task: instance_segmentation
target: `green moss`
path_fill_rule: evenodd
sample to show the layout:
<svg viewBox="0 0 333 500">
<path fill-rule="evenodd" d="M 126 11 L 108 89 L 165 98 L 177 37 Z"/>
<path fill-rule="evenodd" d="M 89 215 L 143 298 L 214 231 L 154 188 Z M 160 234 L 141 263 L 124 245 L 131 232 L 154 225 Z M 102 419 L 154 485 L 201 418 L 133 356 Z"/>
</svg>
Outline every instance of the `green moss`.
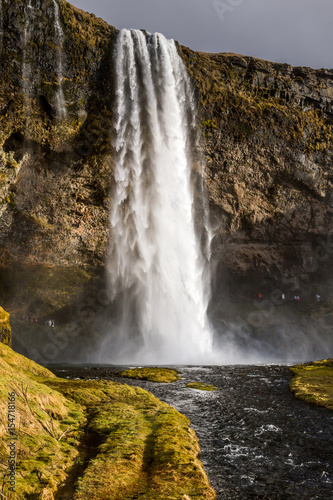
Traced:
<svg viewBox="0 0 333 500">
<path fill-rule="evenodd" d="M 1 306 L 0 309 L 0 342 L 3 342 L 2 343 L 10 346 L 12 341 L 11 330 L 10 322 L 9 321 L 10 316 Z"/>
<path fill-rule="evenodd" d="M 297 398 L 301 399 L 307 402 L 316 404 L 333 410 L 333 359 L 324 360 L 295 366 L 291 368 L 294 376 L 290 384 L 290 388 Z"/>
<path fill-rule="evenodd" d="M 203 120 L 202 125 L 204 129 L 216 129 L 217 127 L 216 120 L 214 119 L 206 119 L 208 120 Z"/>
<path fill-rule="evenodd" d="M 284 72 L 283 66 L 265 61 L 228 54 L 210 54 L 192 51 L 185 47 L 181 47 L 181 52 L 198 93 L 198 102 L 204 130 L 208 128 L 212 131 L 211 123 L 223 123 L 222 127 L 230 132 L 235 140 L 241 142 L 246 142 L 251 135 L 264 133 L 268 136 L 273 135 L 289 146 L 296 147 L 307 153 L 324 152 L 332 148 L 333 136 L 333 124 L 327 120 L 322 112 L 314 109 L 302 109 L 298 102 L 292 103 L 282 95 L 291 93 L 295 79 Z M 259 83 L 254 79 L 262 70 L 274 79 L 274 85 L 267 78 Z M 279 87 L 286 90 L 280 92 L 276 91 Z"/>
<path fill-rule="evenodd" d="M 6 346 L 0 343 L 0 410 L 1 420 L 6 424 L 0 427 L 0 440 L 7 445 L 0 449 L 0 459 L 3 464 L 8 463 L 8 445 L 13 439 L 7 428 L 7 412 L 9 393 L 16 393 L 13 397 L 15 408 L 13 413 L 17 438 L 16 452 L 17 456 L 16 498 L 32 498 L 39 495 L 41 499 L 51 498 L 51 494 L 66 477 L 66 469 L 72 465 L 76 456 L 80 429 L 85 419 L 83 412 L 74 401 L 68 400 L 58 392 L 44 385 L 43 381 L 54 378 L 52 373 L 24 357 L 19 355 Z M 9 483 L 5 484 L 3 494 L 8 495 Z M 75 410 L 77 418 L 71 418 L 70 413 Z"/>
<path fill-rule="evenodd" d="M 213 500 L 215 496 L 200 462 L 198 441 L 188 419 L 143 389 L 106 381 L 83 381 L 59 379 L 46 369 L 16 353 L 0 343 L 0 415 L 3 422 L 7 421 L 8 392 L 15 392 L 15 409 L 20 421 L 17 427 L 18 443 L 16 490 L 17 498 L 49 500 L 65 480 L 69 469 L 75 462 L 82 465 L 82 456 L 78 456 L 78 446 L 84 431 L 97 439 L 96 453 L 86 464 L 79 478 L 73 498 L 77 500 L 122 500 L 138 497 L 160 500 L 168 499 L 195 498 L 202 500 Z M 0 426 L 0 461 L 5 464 L 8 459 L 8 443 L 12 438 L 8 433 L 6 426 Z M 9 484 L 5 484 L 3 494 L 7 496 Z"/>
<path fill-rule="evenodd" d="M 146 380 L 148 381 L 155 382 L 169 383 L 176 382 L 179 378 L 179 373 L 177 370 L 165 368 L 136 368 L 134 369 L 124 370 L 119 374 L 123 377 Z"/>
<path fill-rule="evenodd" d="M 212 385 L 196 382 L 192 383 L 190 383 L 186 384 L 186 387 L 199 390 L 208 391 L 213 391 L 218 390 L 218 388 Z"/>
<path fill-rule="evenodd" d="M 71 381 L 52 379 L 46 383 L 61 392 L 67 397 L 89 408 L 91 417 L 87 430 L 103 437 L 103 443 L 99 446 L 97 456 L 92 459 L 79 481 L 74 500 L 99 500 L 104 497 L 110 500 L 119 500 L 139 497 L 153 499 L 181 499 L 184 495 L 204 500 L 214 499 L 215 495 L 203 470 L 202 465 L 198 459 L 199 447 L 194 431 L 189 428 L 190 423 L 188 419 L 143 389 L 106 381 Z"/>
</svg>

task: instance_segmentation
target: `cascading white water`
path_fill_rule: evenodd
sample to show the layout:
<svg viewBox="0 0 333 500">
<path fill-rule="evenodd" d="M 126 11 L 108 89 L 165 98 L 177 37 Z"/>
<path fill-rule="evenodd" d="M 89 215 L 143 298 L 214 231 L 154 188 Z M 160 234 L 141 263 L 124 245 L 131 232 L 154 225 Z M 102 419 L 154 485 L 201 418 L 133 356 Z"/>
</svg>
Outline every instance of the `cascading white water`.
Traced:
<svg viewBox="0 0 333 500">
<path fill-rule="evenodd" d="M 114 173 L 115 183 L 111 213 L 111 243 L 108 267 L 111 290 L 119 315 L 117 327 L 118 341 L 113 336 L 102 346 L 105 354 L 106 344 L 117 351 L 117 361 L 149 363 L 202 363 L 209 360 L 212 350 L 212 339 L 206 315 L 208 296 L 204 284 L 205 265 L 194 225 L 193 195 L 191 183 L 191 163 L 189 159 L 189 128 L 194 126 L 194 100 L 188 75 L 173 40 L 168 40 L 161 34 L 147 36 L 141 31 L 122 30 L 119 35 L 116 51 L 116 117 L 115 121 L 117 161 Z"/>
<path fill-rule="evenodd" d="M 0 0 L 0 52 L 2 51 L 3 39 L 3 13 L 2 0 Z"/>
<path fill-rule="evenodd" d="M 64 35 L 60 20 L 60 11 L 59 6 L 56 0 L 53 0 L 55 24 L 54 23 L 55 28 L 57 49 L 57 70 L 58 90 L 56 94 L 56 99 L 57 119 L 61 120 L 65 119 L 67 114 L 63 89 L 63 50 Z"/>
<path fill-rule="evenodd" d="M 31 39 L 31 31 L 33 23 L 34 12 L 32 7 L 31 0 L 29 0 L 25 7 L 24 12 L 24 42 L 23 53 L 22 76 L 22 81 L 24 101 L 24 105 L 26 124 L 26 128 L 28 128 L 28 121 L 30 117 L 31 113 L 31 108 L 30 99 L 31 95 L 30 91 L 31 77 L 31 66 L 28 59 L 28 51 L 29 43 Z"/>
</svg>

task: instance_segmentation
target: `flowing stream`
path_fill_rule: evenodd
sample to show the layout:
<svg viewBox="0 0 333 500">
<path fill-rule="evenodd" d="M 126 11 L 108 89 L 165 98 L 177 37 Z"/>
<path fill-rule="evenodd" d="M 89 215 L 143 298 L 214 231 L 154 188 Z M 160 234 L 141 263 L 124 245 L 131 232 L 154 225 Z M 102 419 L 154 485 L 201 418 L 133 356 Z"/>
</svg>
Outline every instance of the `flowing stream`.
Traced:
<svg viewBox="0 0 333 500">
<path fill-rule="evenodd" d="M 192 167 L 189 154 L 190 132 L 195 124 L 195 107 L 190 81 L 174 41 L 165 39 L 161 34 L 148 35 L 136 30 L 122 30 L 119 35 L 116 51 L 116 115 L 115 120 L 117 160 L 114 173 L 115 187 L 112 197 L 111 219 L 111 244 L 108 266 L 110 287 L 117 309 L 118 323 L 102 346 L 101 359 L 109 362 L 112 350 L 117 351 L 117 360 L 128 363 L 133 361 L 163 363 L 205 362 L 211 354 L 211 335 L 206 315 L 209 296 L 205 282 L 207 268 L 195 226 L 192 181 Z"/>
</svg>

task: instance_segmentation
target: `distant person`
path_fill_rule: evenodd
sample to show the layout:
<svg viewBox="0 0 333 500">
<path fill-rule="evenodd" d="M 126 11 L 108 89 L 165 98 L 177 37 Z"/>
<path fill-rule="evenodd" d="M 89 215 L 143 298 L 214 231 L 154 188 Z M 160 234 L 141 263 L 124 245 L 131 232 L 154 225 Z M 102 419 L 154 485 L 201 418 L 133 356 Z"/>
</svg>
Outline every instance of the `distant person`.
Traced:
<svg viewBox="0 0 333 500">
<path fill-rule="evenodd" d="M 317 303 L 319 303 L 321 299 L 321 296 L 318 294 L 316 294 L 316 299 Z"/>
</svg>

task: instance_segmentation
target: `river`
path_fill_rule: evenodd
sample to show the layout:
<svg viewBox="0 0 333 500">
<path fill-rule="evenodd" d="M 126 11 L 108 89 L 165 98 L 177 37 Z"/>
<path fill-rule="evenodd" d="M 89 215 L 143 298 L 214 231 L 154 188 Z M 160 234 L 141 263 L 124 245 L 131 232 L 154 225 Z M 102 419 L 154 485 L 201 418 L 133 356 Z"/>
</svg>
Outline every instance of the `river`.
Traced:
<svg viewBox="0 0 333 500">
<path fill-rule="evenodd" d="M 126 379 L 126 383 L 144 388 L 189 417 L 200 441 L 202 462 L 219 499 L 263 499 L 324 500 L 333 498 L 333 412 L 298 400 L 290 392 L 288 386 L 292 375 L 287 366 L 256 366 L 179 367 L 182 377 L 177 383 L 163 384 Z M 91 368 L 65 367 L 53 371 L 59 376 L 90 378 L 114 378 L 113 372 L 120 367 L 100 367 Z M 184 387 L 189 382 L 201 382 L 215 385 L 219 390 L 212 392 L 200 391 Z"/>
</svg>

